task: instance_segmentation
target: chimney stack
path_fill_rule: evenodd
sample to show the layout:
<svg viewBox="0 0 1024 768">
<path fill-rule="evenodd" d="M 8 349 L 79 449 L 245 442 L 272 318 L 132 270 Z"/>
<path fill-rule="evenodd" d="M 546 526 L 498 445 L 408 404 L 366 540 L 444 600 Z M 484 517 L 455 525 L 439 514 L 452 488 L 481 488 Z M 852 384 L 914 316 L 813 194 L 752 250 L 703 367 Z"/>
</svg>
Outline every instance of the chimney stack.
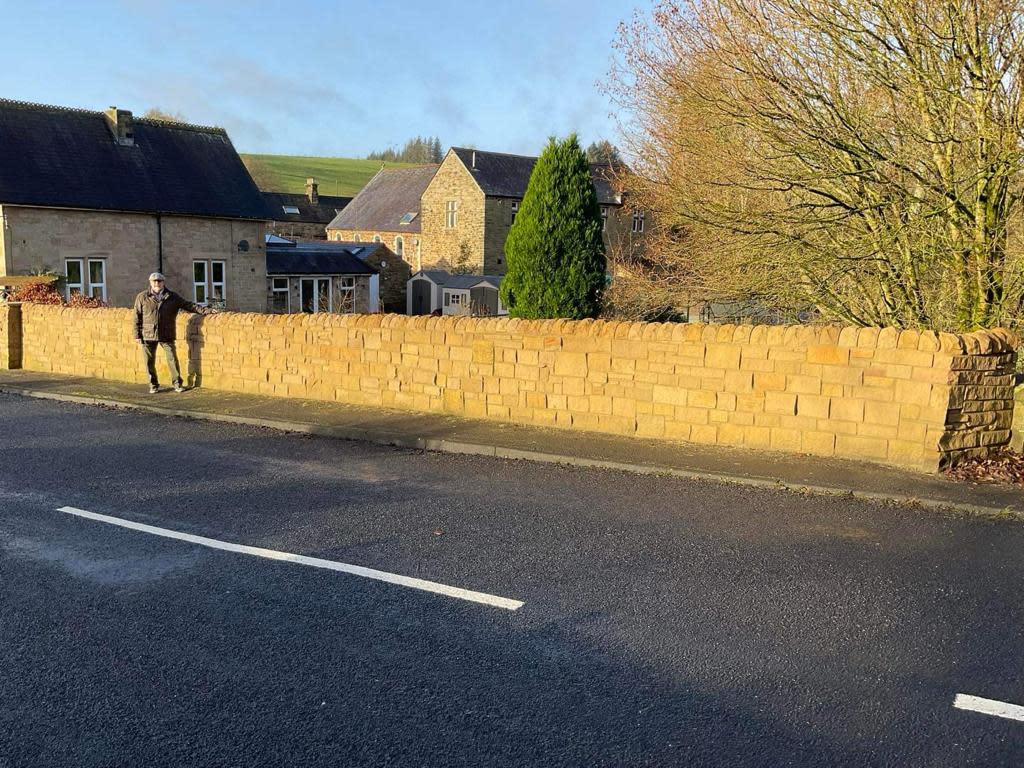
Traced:
<svg viewBox="0 0 1024 768">
<path fill-rule="evenodd" d="M 305 187 L 306 191 L 306 195 L 310 203 L 314 204 L 318 204 L 318 185 L 314 177 L 307 178 Z"/>
<path fill-rule="evenodd" d="M 128 110 L 119 109 L 115 106 L 111 106 L 105 113 L 108 126 L 114 136 L 116 143 L 122 146 L 134 146 L 133 116 L 132 112 Z"/>
</svg>

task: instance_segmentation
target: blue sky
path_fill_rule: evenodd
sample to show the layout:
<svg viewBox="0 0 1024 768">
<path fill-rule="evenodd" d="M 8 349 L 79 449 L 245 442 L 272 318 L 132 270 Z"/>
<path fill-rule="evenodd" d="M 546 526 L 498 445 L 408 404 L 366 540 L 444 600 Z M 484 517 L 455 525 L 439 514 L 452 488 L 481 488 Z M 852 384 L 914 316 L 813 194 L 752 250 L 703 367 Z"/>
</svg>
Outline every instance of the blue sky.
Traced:
<svg viewBox="0 0 1024 768">
<path fill-rule="evenodd" d="M 6 31 L 0 49 L 0 97 L 96 109 L 116 104 L 139 113 L 152 106 L 180 113 L 193 122 L 225 126 L 240 152 L 355 156 L 402 143 L 414 134 L 439 135 L 444 146 L 472 144 L 484 149 L 535 154 L 548 136 L 577 132 L 584 143 L 600 138 L 616 139 L 612 105 L 596 84 L 607 79 L 618 23 L 650 5 L 649 0 L 478 0 L 319 2 L 120 0 L 115 2 L 0 0 L 0 18 Z"/>
</svg>

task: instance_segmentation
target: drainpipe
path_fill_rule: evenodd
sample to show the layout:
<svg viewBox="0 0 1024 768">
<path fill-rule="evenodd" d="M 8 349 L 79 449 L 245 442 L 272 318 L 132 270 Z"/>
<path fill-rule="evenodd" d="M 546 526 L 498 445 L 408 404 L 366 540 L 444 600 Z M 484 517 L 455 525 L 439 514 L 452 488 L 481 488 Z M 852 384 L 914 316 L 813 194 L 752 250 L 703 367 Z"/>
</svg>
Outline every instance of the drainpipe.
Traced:
<svg viewBox="0 0 1024 768">
<path fill-rule="evenodd" d="M 157 271 L 163 274 L 163 256 L 162 233 L 162 218 L 160 214 L 157 214 L 156 218 L 157 228 L 158 260 Z"/>
</svg>

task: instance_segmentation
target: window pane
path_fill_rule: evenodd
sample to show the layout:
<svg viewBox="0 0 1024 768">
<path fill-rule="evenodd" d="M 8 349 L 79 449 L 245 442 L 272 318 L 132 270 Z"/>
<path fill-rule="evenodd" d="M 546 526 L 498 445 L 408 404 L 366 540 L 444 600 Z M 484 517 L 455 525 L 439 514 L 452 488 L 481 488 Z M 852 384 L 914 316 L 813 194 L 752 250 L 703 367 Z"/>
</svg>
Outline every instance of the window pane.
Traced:
<svg viewBox="0 0 1024 768">
<path fill-rule="evenodd" d="M 89 263 L 89 267 L 90 283 L 94 285 L 101 285 L 105 283 L 105 262 L 100 260 L 91 260 Z"/>
<path fill-rule="evenodd" d="M 288 291 L 288 282 L 287 278 L 273 278 L 273 289 L 276 291 Z"/>
<path fill-rule="evenodd" d="M 314 281 L 310 279 L 302 279 L 300 285 L 301 307 L 302 312 L 310 313 L 314 312 L 314 302 L 315 298 L 314 287 Z"/>
<path fill-rule="evenodd" d="M 328 279 L 318 281 L 318 304 L 316 312 L 328 312 L 330 309 L 330 280 Z"/>
<path fill-rule="evenodd" d="M 66 282 L 69 284 L 82 284 L 82 262 L 77 260 L 66 261 Z"/>
<path fill-rule="evenodd" d="M 90 294 L 92 298 L 103 300 L 103 291 L 102 286 L 92 286 L 90 290 Z"/>
<path fill-rule="evenodd" d="M 224 283 L 224 262 L 212 262 L 211 266 L 212 274 L 212 282 L 219 283 Z"/>
<path fill-rule="evenodd" d="M 201 285 L 197 284 L 195 287 L 195 302 L 201 304 L 207 301 L 206 289 L 205 285 Z"/>
<path fill-rule="evenodd" d="M 206 283 L 206 262 L 196 261 L 194 264 L 194 281 L 197 283 Z"/>
</svg>

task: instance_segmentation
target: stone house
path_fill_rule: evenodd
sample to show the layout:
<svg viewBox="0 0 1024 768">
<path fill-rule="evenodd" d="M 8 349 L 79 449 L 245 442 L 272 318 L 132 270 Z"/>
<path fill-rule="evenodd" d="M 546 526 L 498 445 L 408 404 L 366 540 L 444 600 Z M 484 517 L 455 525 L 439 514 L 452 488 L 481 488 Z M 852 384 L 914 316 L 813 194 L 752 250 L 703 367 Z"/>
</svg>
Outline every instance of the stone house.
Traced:
<svg viewBox="0 0 1024 768">
<path fill-rule="evenodd" d="M 268 230 L 274 234 L 292 240 L 327 240 L 326 227 L 346 206 L 353 199 L 349 197 L 320 195 L 316 179 L 311 177 L 306 180 L 306 194 L 299 194 L 263 191 L 262 194 L 272 219 L 268 225 Z"/>
<path fill-rule="evenodd" d="M 268 217 L 264 200 L 223 129 L 159 120 L 134 118 L 130 111 L 114 108 L 101 112 L 0 100 L 0 276 L 52 271 L 62 275 L 65 293 L 84 292 L 116 306 L 130 306 L 136 294 L 147 286 L 147 275 L 156 269 L 166 274 L 170 288 L 200 303 L 215 302 L 235 311 L 265 311 L 267 298 L 264 232 Z"/>
<path fill-rule="evenodd" d="M 338 314 L 376 312 L 379 306 L 379 271 L 366 261 L 376 251 L 383 250 L 383 246 L 370 244 L 325 242 L 297 242 L 269 235 L 266 242 L 267 304 L 268 312 L 283 314 L 304 312 L 309 313 L 328 312 Z"/>
<path fill-rule="evenodd" d="M 421 268 L 423 250 L 421 230 L 420 203 L 422 195 L 437 169 L 436 164 L 408 168 L 380 170 L 327 227 L 328 239 L 338 241 L 373 242 L 384 244 L 393 255 L 405 262 L 412 272 Z M 400 305 L 405 305 L 404 292 Z"/>
<path fill-rule="evenodd" d="M 420 208 L 423 248 L 422 263 L 431 267 L 496 275 L 507 272 L 504 244 L 526 190 L 537 158 L 454 147 L 449 150 L 423 194 Z M 648 223 L 644 212 L 629 207 L 621 190 L 616 186 L 614 166 L 594 164 L 590 167 L 604 223 L 606 247 L 638 247 Z"/>
</svg>

